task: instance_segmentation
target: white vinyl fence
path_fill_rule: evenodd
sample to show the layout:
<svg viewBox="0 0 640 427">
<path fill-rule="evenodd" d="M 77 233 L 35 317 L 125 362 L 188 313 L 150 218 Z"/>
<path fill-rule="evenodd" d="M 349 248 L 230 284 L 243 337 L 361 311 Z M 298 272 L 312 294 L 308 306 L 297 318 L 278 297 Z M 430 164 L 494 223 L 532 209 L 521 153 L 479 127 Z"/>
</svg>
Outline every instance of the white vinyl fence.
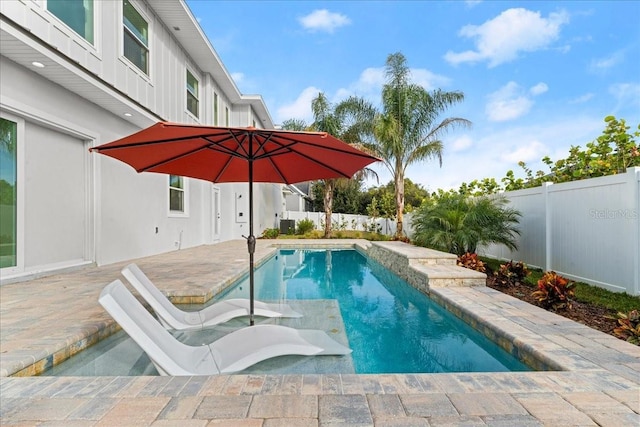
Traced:
<svg viewBox="0 0 640 427">
<path fill-rule="evenodd" d="M 548 271 L 552 270 L 571 279 L 588 283 L 614 291 L 640 296 L 640 167 L 629 168 L 628 173 L 558 184 L 547 184 L 540 187 L 504 193 L 511 205 L 522 213 L 520 224 L 521 234 L 518 240 L 518 250 L 511 252 L 505 246 L 494 245 L 479 252 L 487 256 L 500 259 L 521 261 Z"/>
<path fill-rule="evenodd" d="M 396 230 L 396 219 L 372 218 L 365 215 L 360 215 L 336 213 L 332 213 L 332 229 L 335 231 L 346 230 L 369 231 L 373 230 L 389 236 L 394 235 Z M 280 219 L 295 221 L 296 228 L 298 223 L 301 219 L 309 219 L 313 221 L 316 229 L 320 230 L 324 228 L 325 212 L 309 212 L 285 211 Z M 403 226 L 406 234 L 411 237 L 412 230 L 410 214 L 405 214 L 403 218 Z"/>
</svg>

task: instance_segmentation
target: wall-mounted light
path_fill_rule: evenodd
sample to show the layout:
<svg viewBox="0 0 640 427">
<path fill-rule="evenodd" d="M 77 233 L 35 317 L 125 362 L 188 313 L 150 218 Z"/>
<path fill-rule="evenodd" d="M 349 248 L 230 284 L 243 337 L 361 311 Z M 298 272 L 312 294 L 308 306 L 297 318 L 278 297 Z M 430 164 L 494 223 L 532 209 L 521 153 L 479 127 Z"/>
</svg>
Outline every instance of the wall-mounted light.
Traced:
<svg viewBox="0 0 640 427">
<path fill-rule="evenodd" d="M 37 61 L 33 61 L 32 64 L 34 66 L 38 68 L 43 68 L 46 66 L 42 63 Z"/>
<path fill-rule="evenodd" d="M 127 112 L 123 114 L 125 115 L 124 116 L 128 117 L 132 117 L 132 114 L 128 112 Z"/>
</svg>

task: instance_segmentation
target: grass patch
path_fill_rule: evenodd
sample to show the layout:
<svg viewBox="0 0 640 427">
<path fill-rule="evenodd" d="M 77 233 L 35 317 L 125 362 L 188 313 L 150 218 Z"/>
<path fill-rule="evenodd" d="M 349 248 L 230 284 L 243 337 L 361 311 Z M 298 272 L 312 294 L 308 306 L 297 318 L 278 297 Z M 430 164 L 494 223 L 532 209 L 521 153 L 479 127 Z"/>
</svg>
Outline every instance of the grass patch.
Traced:
<svg viewBox="0 0 640 427">
<path fill-rule="evenodd" d="M 633 310 L 640 309 L 640 297 L 630 295 L 626 293 L 611 292 L 605 289 L 579 282 L 576 282 L 575 295 L 576 300 L 605 307 L 618 312 L 627 313 Z"/>
<path fill-rule="evenodd" d="M 640 297 L 631 295 L 624 293 L 612 292 L 608 290 L 581 282 L 576 282 L 575 293 L 575 299 L 578 301 L 599 306 L 622 313 L 627 313 L 635 309 L 640 309 Z M 525 282 L 532 287 L 532 293 L 537 287 L 538 280 L 542 277 L 543 273 L 542 269 L 531 269 L 531 274 L 526 278 Z M 492 271 L 496 271 L 504 261 L 483 257 L 479 257 Z"/>
</svg>

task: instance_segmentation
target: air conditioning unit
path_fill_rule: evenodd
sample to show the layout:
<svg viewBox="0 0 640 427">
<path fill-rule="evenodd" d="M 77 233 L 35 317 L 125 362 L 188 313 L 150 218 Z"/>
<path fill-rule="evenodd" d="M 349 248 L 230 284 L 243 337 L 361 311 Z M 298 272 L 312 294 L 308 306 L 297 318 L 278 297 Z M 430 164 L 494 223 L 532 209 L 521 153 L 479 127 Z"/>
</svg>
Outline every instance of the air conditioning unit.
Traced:
<svg viewBox="0 0 640 427">
<path fill-rule="evenodd" d="M 283 234 L 290 234 L 295 232 L 295 220 L 287 219 L 284 219 L 280 220 L 280 233 Z"/>
</svg>

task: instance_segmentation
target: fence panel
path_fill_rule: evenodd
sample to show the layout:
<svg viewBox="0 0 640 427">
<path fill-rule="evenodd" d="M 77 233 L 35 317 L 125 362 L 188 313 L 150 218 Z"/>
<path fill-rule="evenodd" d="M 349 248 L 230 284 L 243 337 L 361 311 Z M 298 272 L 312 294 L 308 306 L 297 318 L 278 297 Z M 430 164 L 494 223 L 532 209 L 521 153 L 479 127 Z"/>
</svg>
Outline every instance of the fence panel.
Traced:
<svg viewBox="0 0 640 427">
<path fill-rule="evenodd" d="M 635 295 L 640 295 L 640 196 L 640 168 L 631 168 L 628 173 L 566 183 L 542 186 L 536 188 L 504 193 L 512 205 L 522 213 L 520 228 L 522 232 L 518 239 L 518 251 L 510 251 L 504 247 L 493 245 L 482 250 L 483 254 L 505 260 L 514 259 L 548 270 L 553 270 L 570 278 L 593 284 L 614 291 L 623 291 Z"/>
</svg>

